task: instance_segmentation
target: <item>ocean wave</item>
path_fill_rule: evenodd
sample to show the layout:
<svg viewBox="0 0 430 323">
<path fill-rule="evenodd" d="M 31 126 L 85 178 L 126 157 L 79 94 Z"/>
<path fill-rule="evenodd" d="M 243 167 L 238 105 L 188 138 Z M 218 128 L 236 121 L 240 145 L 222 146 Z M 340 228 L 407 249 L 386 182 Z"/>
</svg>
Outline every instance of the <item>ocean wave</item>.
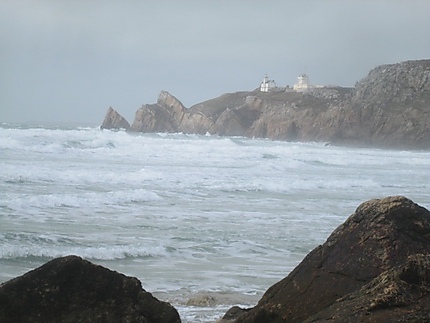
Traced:
<svg viewBox="0 0 430 323">
<path fill-rule="evenodd" d="M 162 200 L 162 198 L 156 193 L 143 189 L 138 189 L 136 190 L 110 191 L 74 193 L 56 193 L 33 195 L 19 195 L 5 201 L 1 201 L 1 204 L 10 209 L 24 211 L 28 213 L 29 210 L 33 209 L 33 213 L 37 211 L 37 209 L 44 210 L 51 208 L 93 208 L 115 206 L 113 207 L 127 205 L 131 203 L 135 204 Z M 10 195 L 14 194 L 12 191 Z"/>
<path fill-rule="evenodd" d="M 33 127 L 21 129 L 14 128 L 0 129 L 0 148 L 5 149 L 13 149 L 19 151 L 39 153 L 61 154 L 67 151 L 111 149 L 115 147 L 116 142 L 129 137 L 126 133 L 110 134 L 105 133 L 95 128 L 71 128 L 67 129 L 59 128 Z"/>
<path fill-rule="evenodd" d="M 40 239 L 32 239 L 35 240 L 32 244 L 23 244 L 21 240 L 19 244 L 8 241 L 3 241 L 2 248 L 0 248 L 0 259 L 15 259 L 33 257 L 55 258 L 73 254 L 89 260 L 114 260 L 132 258 L 146 259 L 151 258 L 167 257 L 169 255 L 169 251 L 162 247 L 132 246 L 128 245 L 120 246 L 91 246 L 62 245 L 49 243 L 45 241 L 41 243 Z"/>
<path fill-rule="evenodd" d="M 375 189 L 381 187 L 379 183 L 372 179 L 349 179 L 341 180 L 337 179 L 329 180 L 321 178 L 310 179 L 296 178 L 298 177 L 288 180 L 280 181 L 275 178 L 265 178 L 255 179 L 251 181 L 245 181 L 237 183 L 219 183 L 219 185 L 213 184 L 212 189 L 222 191 L 226 193 L 251 192 L 284 193 L 314 192 L 315 193 L 320 190 L 328 190 L 332 191 L 343 190 L 370 189 L 369 188 Z"/>
</svg>

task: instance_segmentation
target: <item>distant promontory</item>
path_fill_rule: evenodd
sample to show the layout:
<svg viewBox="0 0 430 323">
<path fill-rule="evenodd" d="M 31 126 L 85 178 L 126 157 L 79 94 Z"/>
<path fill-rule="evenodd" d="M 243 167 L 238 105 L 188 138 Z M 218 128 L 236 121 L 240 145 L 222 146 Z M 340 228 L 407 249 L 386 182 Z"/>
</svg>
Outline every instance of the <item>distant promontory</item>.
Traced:
<svg viewBox="0 0 430 323">
<path fill-rule="evenodd" d="M 302 142 L 323 142 L 338 145 L 409 149 L 430 149 L 430 60 L 419 60 L 379 66 L 371 70 L 368 75 L 352 88 L 333 86 L 309 86 L 306 75 L 300 75 L 298 84 L 291 88 L 277 88 L 266 76 L 257 90 L 224 94 L 219 97 L 202 102 L 187 109 L 177 98 L 165 91 L 161 91 L 156 104 L 145 104 L 136 111 L 135 118 L 131 126 L 115 109 L 109 108 L 101 128 L 110 129 L 124 128 L 128 131 L 139 132 L 157 132 L 207 134 L 226 136 L 240 136 Z"/>
</svg>

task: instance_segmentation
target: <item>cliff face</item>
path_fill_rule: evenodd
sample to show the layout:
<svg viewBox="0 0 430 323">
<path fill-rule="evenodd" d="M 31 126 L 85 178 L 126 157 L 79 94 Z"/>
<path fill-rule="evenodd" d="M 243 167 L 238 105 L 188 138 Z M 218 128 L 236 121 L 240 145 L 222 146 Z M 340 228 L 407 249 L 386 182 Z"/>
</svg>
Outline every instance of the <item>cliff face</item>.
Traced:
<svg viewBox="0 0 430 323">
<path fill-rule="evenodd" d="M 356 86 L 351 98 L 345 102 L 340 126 L 333 141 L 348 142 L 358 140 L 367 144 L 373 145 L 425 148 L 430 148 L 430 60 L 404 62 L 399 64 L 383 65 L 374 69 L 362 80 Z"/>
<path fill-rule="evenodd" d="M 380 66 L 374 69 L 353 88 L 344 88 L 338 87 L 314 89 L 305 93 L 292 92 L 271 92 L 265 93 L 258 91 L 230 93 L 195 105 L 188 109 L 175 97 L 164 91 L 159 96 L 157 103 L 152 105 L 143 105 L 137 112 L 130 130 L 141 132 L 174 132 L 242 136 L 293 141 L 320 141 L 343 145 L 355 145 L 413 149 L 430 149 L 430 60 L 420 60 Z"/>
</svg>

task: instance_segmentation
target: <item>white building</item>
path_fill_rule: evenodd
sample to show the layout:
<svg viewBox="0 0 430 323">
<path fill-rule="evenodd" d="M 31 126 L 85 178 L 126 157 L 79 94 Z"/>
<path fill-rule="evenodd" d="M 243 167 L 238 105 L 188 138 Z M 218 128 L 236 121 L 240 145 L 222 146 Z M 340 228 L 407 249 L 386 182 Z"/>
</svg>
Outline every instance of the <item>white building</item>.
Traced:
<svg viewBox="0 0 430 323">
<path fill-rule="evenodd" d="M 298 83 L 296 83 L 293 87 L 295 91 L 301 92 L 306 91 L 311 88 L 313 87 L 309 82 L 309 77 L 305 74 L 301 74 L 298 78 Z"/>
<path fill-rule="evenodd" d="M 274 80 L 269 80 L 267 73 L 264 77 L 262 82 L 260 86 L 260 91 L 263 92 L 269 92 L 274 90 L 277 88 L 276 84 Z"/>
</svg>

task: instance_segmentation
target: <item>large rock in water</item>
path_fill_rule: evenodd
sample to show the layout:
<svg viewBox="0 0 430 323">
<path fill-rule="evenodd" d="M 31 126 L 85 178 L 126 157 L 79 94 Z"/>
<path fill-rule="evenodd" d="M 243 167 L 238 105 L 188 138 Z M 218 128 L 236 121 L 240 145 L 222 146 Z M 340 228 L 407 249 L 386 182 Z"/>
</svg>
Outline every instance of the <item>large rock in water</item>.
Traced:
<svg viewBox="0 0 430 323">
<path fill-rule="evenodd" d="M 326 242 L 309 253 L 301 263 L 285 278 L 268 289 L 260 301 L 254 308 L 242 311 L 236 307 L 228 312 L 223 321 L 248 322 L 371 322 L 392 322 L 399 321 L 430 322 L 430 212 L 404 197 L 389 197 L 378 200 L 372 200 L 361 204 L 349 218 L 330 235 Z"/>
<path fill-rule="evenodd" d="M 142 289 L 140 281 L 136 278 L 128 277 L 100 266 L 95 265 L 76 256 L 69 256 L 55 259 L 36 269 L 0 285 L 0 322 L 132 322 L 161 322 L 181 322 L 176 310 L 169 304 L 158 300 L 149 293 Z"/>
<path fill-rule="evenodd" d="M 124 117 L 111 107 L 109 107 L 104 120 L 101 126 L 99 127 L 102 129 L 123 129 L 128 130 L 130 129 L 130 125 L 126 119 Z"/>
</svg>

